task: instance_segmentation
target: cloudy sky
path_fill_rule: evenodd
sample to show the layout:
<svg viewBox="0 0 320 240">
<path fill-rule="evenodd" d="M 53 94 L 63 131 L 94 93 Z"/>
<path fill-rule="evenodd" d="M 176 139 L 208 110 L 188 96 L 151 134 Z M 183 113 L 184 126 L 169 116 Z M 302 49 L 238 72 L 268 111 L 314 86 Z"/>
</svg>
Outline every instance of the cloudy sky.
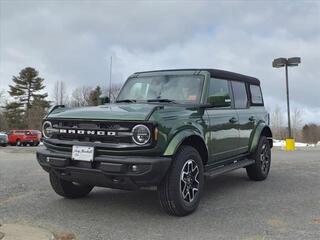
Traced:
<svg viewBox="0 0 320 240">
<path fill-rule="evenodd" d="M 44 78 L 50 96 L 55 81 L 60 80 L 66 82 L 69 93 L 76 87 L 84 85 L 93 86 L 99 85 L 106 86 L 109 74 L 109 58 L 113 55 L 113 81 L 122 83 L 132 72 L 155 69 L 199 67 L 218 68 L 237 72 L 257 77 L 261 80 L 266 104 L 271 109 L 278 104 L 284 111 L 286 106 L 284 69 L 272 69 L 271 64 L 273 58 L 297 56 L 302 57 L 302 65 L 289 70 L 291 96 L 293 108 L 303 109 L 305 122 L 320 122 L 320 102 L 319 98 L 320 86 L 320 1 L 169 1 L 49 1 L 32 1 L 0 0 L 0 89 L 7 89 L 13 75 L 17 75 L 22 68 L 29 66 L 36 68 Z"/>
</svg>

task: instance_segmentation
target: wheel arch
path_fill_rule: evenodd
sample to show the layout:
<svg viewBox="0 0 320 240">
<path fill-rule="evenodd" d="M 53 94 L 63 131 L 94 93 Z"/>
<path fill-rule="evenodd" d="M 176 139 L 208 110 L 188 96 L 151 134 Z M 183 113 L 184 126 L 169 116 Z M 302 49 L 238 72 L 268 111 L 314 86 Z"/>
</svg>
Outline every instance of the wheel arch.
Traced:
<svg viewBox="0 0 320 240">
<path fill-rule="evenodd" d="M 199 153 L 201 157 L 204 164 L 204 165 L 207 163 L 208 159 L 208 150 L 204 140 L 199 133 L 192 130 L 186 130 L 181 132 L 180 132 L 173 137 L 166 149 L 163 155 L 166 156 L 170 156 L 175 155 L 178 151 L 180 147 L 185 145 L 190 146 L 196 149 Z"/>
<path fill-rule="evenodd" d="M 263 123 L 260 123 L 255 129 L 255 130 L 252 135 L 249 147 L 249 152 L 252 153 L 255 151 L 258 145 L 260 137 L 262 136 L 266 136 L 269 142 L 271 149 L 273 146 L 273 141 L 272 136 L 273 138 L 272 132 L 270 128 L 267 124 Z"/>
</svg>

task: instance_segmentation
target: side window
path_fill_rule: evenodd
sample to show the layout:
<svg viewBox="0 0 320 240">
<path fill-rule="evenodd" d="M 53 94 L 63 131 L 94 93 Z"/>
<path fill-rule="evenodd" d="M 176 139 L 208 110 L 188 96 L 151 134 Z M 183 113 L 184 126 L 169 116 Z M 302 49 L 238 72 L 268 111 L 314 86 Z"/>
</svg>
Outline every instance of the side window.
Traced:
<svg viewBox="0 0 320 240">
<path fill-rule="evenodd" d="M 232 81 L 232 86 L 234 98 L 235 104 L 235 108 L 241 109 L 246 108 L 247 108 L 248 104 L 248 99 L 247 94 L 246 87 L 245 83 L 242 82 Z"/>
<path fill-rule="evenodd" d="M 211 78 L 210 81 L 209 87 L 208 98 L 207 102 L 214 106 L 215 107 L 230 107 L 231 105 L 231 100 L 229 88 L 228 80 L 219 79 Z"/>
<path fill-rule="evenodd" d="M 260 86 L 256 85 L 250 85 L 251 101 L 252 104 L 263 105 L 263 99 L 261 90 Z"/>
</svg>

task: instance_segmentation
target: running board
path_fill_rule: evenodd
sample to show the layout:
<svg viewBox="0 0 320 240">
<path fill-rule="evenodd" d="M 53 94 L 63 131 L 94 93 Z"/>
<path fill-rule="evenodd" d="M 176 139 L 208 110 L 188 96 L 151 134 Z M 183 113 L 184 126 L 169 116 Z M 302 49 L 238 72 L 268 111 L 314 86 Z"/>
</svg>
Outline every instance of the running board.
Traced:
<svg viewBox="0 0 320 240">
<path fill-rule="evenodd" d="M 250 165 L 254 163 L 255 161 L 256 160 L 249 159 L 245 159 L 243 160 L 237 161 L 233 163 L 226 165 L 224 165 L 210 169 L 207 170 L 204 174 L 205 176 L 210 177 L 216 176 L 230 171 L 245 167 Z"/>
</svg>

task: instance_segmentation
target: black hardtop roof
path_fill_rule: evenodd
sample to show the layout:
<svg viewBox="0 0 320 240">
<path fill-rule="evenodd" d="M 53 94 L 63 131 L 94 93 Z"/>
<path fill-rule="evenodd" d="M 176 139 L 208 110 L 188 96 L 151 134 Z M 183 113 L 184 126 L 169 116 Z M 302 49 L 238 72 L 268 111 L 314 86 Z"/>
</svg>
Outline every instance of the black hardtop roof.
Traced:
<svg viewBox="0 0 320 240">
<path fill-rule="evenodd" d="M 211 77 L 218 78 L 233 80 L 238 81 L 247 82 L 251 84 L 258 85 L 260 85 L 260 81 L 256 78 L 244 75 L 237 73 L 232 72 L 218 69 L 213 69 L 201 68 L 195 69 L 175 69 L 161 70 L 149 71 L 141 72 L 137 72 L 134 74 L 152 73 L 161 72 L 180 71 L 193 71 L 197 72 L 202 71 L 207 71 L 209 72 Z"/>
</svg>

